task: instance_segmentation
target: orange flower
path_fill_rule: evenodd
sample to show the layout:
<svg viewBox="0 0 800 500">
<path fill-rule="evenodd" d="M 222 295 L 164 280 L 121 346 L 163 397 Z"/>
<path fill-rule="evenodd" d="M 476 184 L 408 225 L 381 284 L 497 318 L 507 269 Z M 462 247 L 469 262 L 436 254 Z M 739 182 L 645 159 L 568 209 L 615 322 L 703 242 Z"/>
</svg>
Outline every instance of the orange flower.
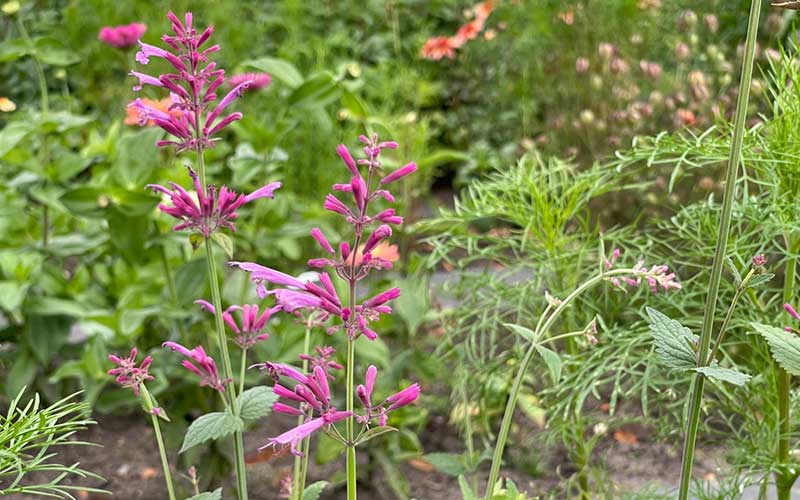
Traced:
<svg viewBox="0 0 800 500">
<path fill-rule="evenodd" d="M 183 113 L 178 109 L 169 109 L 174 102 L 171 97 L 167 97 L 160 100 L 154 100 L 147 98 L 142 98 L 141 100 L 144 104 L 155 108 L 161 111 L 177 117 Z M 127 114 L 124 120 L 124 124 L 129 125 L 139 125 L 139 113 L 137 109 L 133 107 L 126 107 Z M 153 120 L 149 120 L 145 126 L 149 127 L 154 125 Z"/>
<path fill-rule="evenodd" d="M 8 98 L 4 97 L 0 97 L 0 112 L 11 112 L 16 110 L 16 104 Z"/>
<path fill-rule="evenodd" d="M 476 19 L 484 20 L 488 18 L 492 11 L 494 7 L 494 0 L 487 0 L 477 5 L 474 8 L 474 12 Z"/>
<path fill-rule="evenodd" d="M 439 60 L 445 57 L 452 59 L 455 57 L 455 50 L 458 46 L 458 42 L 454 38 L 442 37 L 431 37 L 424 45 L 421 50 L 422 57 L 433 60 Z"/>
<path fill-rule="evenodd" d="M 453 41 L 457 43 L 457 47 L 460 47 L 465 42 L 476 38 L 484 28 L 484 19 L 480 18 L 476 18 L 476 19 L 461 26 L 455 36 Z"/>
<path fill-rule="evenodd" d="M 399 260 L 398 245 L 393 245 L 383 240 L 382 242 L 378 243 L 371 253 L 374 258 L 378 258 L 390 262 L 395 262 Z M 360 265 L 363 259 L 363 249 L 364 245 L 360 245 L 358 251 L 351 255 L 355 258 L 356 267 Z M 348 265 L 352 265 L 352 257 L 348 261 Z"/>
</svg>

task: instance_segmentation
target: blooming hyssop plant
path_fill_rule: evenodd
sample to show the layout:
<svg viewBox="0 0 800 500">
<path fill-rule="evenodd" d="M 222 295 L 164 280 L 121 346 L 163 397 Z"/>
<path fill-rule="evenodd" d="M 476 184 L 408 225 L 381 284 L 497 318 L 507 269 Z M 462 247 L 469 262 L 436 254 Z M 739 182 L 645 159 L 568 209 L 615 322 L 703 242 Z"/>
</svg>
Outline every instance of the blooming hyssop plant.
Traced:
<svg viewBox="0 0 800 500">
<path fill-rule="evenodd" d="M 210 337 L 205 346 L 199 345 L 191 349 L 172 341 L 164 342 L 164 346 L 184 356 L 182 366 L 199 378 L 199 384 L 215 391 L 223 401 L 224 411 L 206 414 L 196 420 L 187 431 L 181 451 L 208 440 L 233 435 L 238 497 L 242 500 L 248 497 L 242 431 L 245 423 L 265 415 L 276 397 L 266 387 L 244 390 L 244 369 L 247 364 L 247 349 L 268 338 L 267 323 L 278 307 L 266 308 L 260 313 L 258 304 L 222 308 L 220 282 L 214 262 L 212 240 L 218 242 L 231 253 L 233 244 L 223 230 L 234 232 L 239 208 L 259 198 L 272 198 L 280 183 L 268 183 L 249 194 L 239 194 L 225 186 L 217 187 L 206 182 L 204 151 L 213 147 L 226 127 L 243 116 L 241 112 L 228 112 L 229 107 L 247 88 L 262 88 L 269 84 L 271 78 L 265 74 L 238 75 L 233 82 L 226 82 L 225 72 L 210 58 L 220 47 L 210 43 L 214 28 L 199 29 L 194 26 L 192 13 L 187 13 L 182 20 L 171 12 L 167 15 L 174 33 L 162 36 L 164 48 L 138 41 L 137 62 L 145 66 L 154 58 L 165 60 L 173 71 L 156 76 L 136 71 L 129 73 L 139 81 L 132 89 L 138 91 L 147 86 L 165 90 L 170 94 L 160 101 L 137 98 L 128 105 L 129 116 L 143 126 L 158 126 L 170 136 L 156 142 L 157 148 L 173 147 L 176 153 L 193 153 L 197 164 L 188 167 L 194 190 L 188 190 L 173 181 L 167 187 L 155 184 L 146 186 L 166 198 L 159 206 L 160 211 L 178 220 L 172 230 L 193 232 L 190 242 L 196 247 L 204 244 L 211 292 L 211 303 L 201 299 L 196 302 L 215 317 L 216 338 Z M 143 399 L 145 408 L 153 415 L 171 500 L 175 498 L 156 417 L 167 417 L 153 402 L 143 383 L 151 378 L 147 371 L 151 361 L 149 357 L 136 367 L 134 349 L 128 358 L 110 357 L 117 367 L 110 372 L 121 386 L 132 388 L 135 394 Z M 233 342 L 241 348 L 241 371 L 238 387 L 235 382 L 225 329 L 226 324 L 233 334 Z M 236 323 L 233 314 L 241 310 L 241 323 Z M 218 99 L 217 90 L 231 87 Z M 210 354 L 216 347 L 218 354 Z"/>
<path fill-rule="evenodd" d="M 390 303 L 401 294 L 397 287 L 376 294 L 358 303 L 358 284 L 373 271 L 392 268 L 392 259 L 388 258 L 383 245 L 392 234 L 392 226 L 402 225 L 403 219 L 393 208 L 371 211 L 371 206 L 380 201 L 395 202 L 388 186 L 416 171 L 416 164 L 410 163 L 390 172 L 386 171 L 380 156 L 383 150 L 397 148 L 397 143 L 361 135 L 364 157 L 356 160 L 345 145 L 339 145 L 337 152 L 351 176 L 349 182 L 334 185 L 333 190 L 350 198 L 349 203 L 334 194 L 328 194 L 323 204 L 324 208 L 343 217 L 352 229 L 352 242 L 343 241 L 334 246 L 318 227 L 311 230 L 311 235 L 327 256 L 310 260 L 307 265 L 321 270 L 316 281 L 304 281 L 274 269 L 250 262 L 231 262 L 249 274 L 261 298 L 272 295 L 284 311 L 295 314 L 306 312 L 308 320 L 307 336 L 312 325 L 325 326 L 327 334 L 344 333 L 348 342 L 345 385 L 346 393 L 344 410 L 333 406 L 329 384 L 331 364 L 326 360 L 315 360 L 306 354 L 303 370 L 275 363 L 259 364 L 275 379 L 274 393 L 286 402 L 275 403 L 275 411 L 298 416 L 298 426 L 270 440 L 266 446 L 289 446 L 296 456 L 292 494 L 300 496 L 304 487 L 307 455 L 309 434 L 322 429 L 347 448 L 347 499 L 356 498 L 356 474 L 355 447 L 370 437 L 369 429 L 386 425 L 389 412 L 413 402 L 418 398 L 420 390 L 416 383 L 376 404 L 372 403 L 377 370 L 373 365 L 367 369 L 364 383 L 356 386 L 354 380 L 356 339 L 363 336 L 368 340 L 375 340 L 378 334 L 372 325 L 383 315 L 392 314 Z M 334 285 L 332 276 L 348 284 L 349 296 L 343 301 Z M 292 390 L 278 382 L 284 379 L 292 380 L 295 385 Z M 353 408 L 356 395 L 363 409 L 358 412 Z M 335 425 L 342 421 L 346 422 L 343 434 Z M 327 350 L 318 348 L 318 352 L 323 358 Z"/>
</svg>

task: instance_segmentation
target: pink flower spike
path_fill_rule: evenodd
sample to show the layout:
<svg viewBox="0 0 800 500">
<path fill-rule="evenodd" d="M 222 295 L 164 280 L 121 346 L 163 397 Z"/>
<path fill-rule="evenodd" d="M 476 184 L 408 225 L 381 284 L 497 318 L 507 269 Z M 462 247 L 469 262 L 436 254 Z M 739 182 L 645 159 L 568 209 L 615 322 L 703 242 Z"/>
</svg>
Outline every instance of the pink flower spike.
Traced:
<svg viewBox="0 0 800 500">
<path fill-rule="evenodd" d="M 391 300 L 397 299 L 400 295 L 401 292 L 399 288 L 395 287 L 381 293 L 365 301 L 362 305 L 363 308 L 373 308 L 382 305 Z"/>
<path fill-rule="evenodd" d="M 118 367 L 108 370 L 108 374 L 114 376 L 117 383 L 124 388 L 131 388 L 137 398 L 140 393 L 140 385 L 146 381 L 155 379 L 148 373 L 148 369 L 153 359 L 148 355 L 137 367 L 136 358 L 139 351 L 134 347 L 132 347 L 128 357 L 122 358 L 113 354 L 108 354 L 108 359 Z"/>
<path fill-rule="evenodd" d="M 245 73 L 241 74 L 232 75 L 229 79 L 228 83 L 232 86 L 236 86 L 247 81 L 251 81 L 251 86 L 245 90 L 257 90 L 262 89 L 270 85 L 272 81 L 271 76 L 267 73 Z"/>
<path fill-rule="evenodd" d="M 291 406 L 279 402 L 273 403 L 272 410 L 275 412 L 287 414 L 297 416 L 303 415 L 303 412 Z"/>
<path fill-rule="evenodd" d="M 130 23 L 132 24 L 109 27 L 103 27 L 98 34 L 98 39 L 110 46 L 117 48 L 127 48 L 136 44 L 139 39 L 143 36 L 147 28 L 146 24 L 138 23 Z"/>
<path fill-rule="evenodd" d="M 398 169 L 381 179 L 380 182 L 381 185 L 385 185 L 411 174 L 417 171 L 417 165 L 412 162 Z"/>
<path fill-rule="evenodd" d="M 270 446 L 276 447 L 281 446 L 290 445 L 292 454 L 296 456 L 304 456 L 297 447 L 300 441 L 325 425 L 326 425 L 325 419 L 321 417 L 309 421 L 286 432 L 270 440 L 268 444 L 259 448 L 260 451 Z"/>
<path fill-rule="evenodd" d="M 155 77 L 143 73 L 132 71 L 128 74 L 135 77 L 139 79 L 139 84 L 134 86 L 132 89 L 135 91 L 141 90 L 143 85 L 149 85 L 157 87 L 163 87 L 164 85 L 161 80 Z"/>
<path fill-rule="evenodd" d="M 335 251 L 319 228 L 317 226 L 311 230 L 311 235 L 324 250 L 333 256 L 335 253 Z"/>
<path fill-rule="evenodd" d="M 785 311 L 790 314 L 793 318 L 799 321 L 800 321 L 800 314 L 789 304 L 787 302 L 784 306 Z"/>
</svg>

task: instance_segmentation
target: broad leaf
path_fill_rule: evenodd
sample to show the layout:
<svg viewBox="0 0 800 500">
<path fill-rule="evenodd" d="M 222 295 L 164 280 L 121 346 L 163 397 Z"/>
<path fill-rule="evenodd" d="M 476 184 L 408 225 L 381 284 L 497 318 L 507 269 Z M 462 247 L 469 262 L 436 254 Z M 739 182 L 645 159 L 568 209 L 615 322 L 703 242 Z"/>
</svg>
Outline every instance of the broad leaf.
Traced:
<svg viewBox="0 0 800 500">
<path fill-rule="evenodd" d="M 0 132 L 0 157 L 2 157 L 12 149 L 30 133 L 33 129 L 32 125 L 26 121 L 16 121 L 7 124 Z"/>
<path fill-rule="evenodd" d="M 321 72 L 312 76 L 305 81 L 291 93 L 288 99 L 289 104 L 295 106 L 323 106 L 335 99 L 340 90 L 335 79 L 331 73 L 327 72 Z"/>
<path fill-rule="evenodd" d="M 452 476 L 459 476 L 464 474 L 467 472 L 467 468 L 461 455 L 449 453 L 430 453 L 423 456 L 423 458 L 439 471 Z"/>
<path fill-rule="evenodd" d="M 768 342 L 773 357 L 782 368 L 793 375 L 800 376 L 800 338 L 791 333 L 776 327 L 757 323 L 751 323 L 752 327 Z"/>
<path fill-rule="evenodd" d="M 325 487 L 329 484 L 327 481 L 318 481 L 307 486 L 303 492 L 302 500 L 317 500 L 320 496 Z"/>
<path fill-rule="evenodd" d="M 243 62 L 242 65 L 261 71 L 265 72 L 292 88 L 296 88 L 302 84 L 304 79 L 301 73 L 297 70 L 295 66 L 285 60 L 267 57 L 257 59 Z"/>
<path fill-rule="evenodd" d="M 562 370 L 562 362 L 558 354 L 554 351 L 540 345 L 535 345 L 536 349 L 544 360 L 549 371 L 554 384 L 558 383 L 560 379 Z"/>
<path fill-rule="evenodd" d="M 44 63 L 49 65 L 60 66 L 65 66 L 74 64 L 80 61 L 78 54 L 66 47 L 62 42 L 57 39 L 49 37 L 45 37 L 35 40 L 35 51 L 36 57 Z"/>
<path fill-rule="evenodd" d="M 656 310 L 648 307 L 646 310 L 651 320 L 650 327 L 652 336 L 656 346 L 656 350 L 663 364 L 669 367 L 681 369 L 693 369 L 696 365 L 696 355 L 691 346 L 698 339 L 689 329 L 683 326 L 677 321 L 673 320 Z"/>
<path fill-rule="evenodd" d="M 214 412 L 203 415 L 194 421 L 188 428 L 182 446 L 178 453 L 182 453 L 188 449 L 196 445 L 213 439 L 217 439 L 228 435 L 243 429 L 243 423 L 242 419 L 233 415 L 227 412 Z"/>
<path fill-rule="evenodd" d="M 701 373 L 706 376 L 718 380 L 736 385 L 741 386 L 748 382 L 750 378 L 750 376 L 732 369 L 716 366 L 706 366 L 702 367 L 698 367 L 694 368 L 694 371 Z"/>
<path fill-rule="evenodd" d="M 244 391 L 237 398 L 237 403 L 239 406 L 239 414 L 242 419 L 246 421 L 250 421 L 258 419 L 268 415 L 271 411 L 273 405 L 277 399 L 277 395 L 273 392 L 272 388 L 265 386 L 257 386 Z"/>
<path fill-rule="evenodd" d="M 231 237 L 226 234 L 216 231 L 211 234 L 212 239 L 218 244 L 222 247 L 229 259 L 233 259 L 233 241 Z"/>
<path fill-rule="evenodd" d="M 211 492 L 204 492 L 187 498 L 184 500 L 221 500 L 222 496 L 222 489 L 221 487 Z"/>
</svg>

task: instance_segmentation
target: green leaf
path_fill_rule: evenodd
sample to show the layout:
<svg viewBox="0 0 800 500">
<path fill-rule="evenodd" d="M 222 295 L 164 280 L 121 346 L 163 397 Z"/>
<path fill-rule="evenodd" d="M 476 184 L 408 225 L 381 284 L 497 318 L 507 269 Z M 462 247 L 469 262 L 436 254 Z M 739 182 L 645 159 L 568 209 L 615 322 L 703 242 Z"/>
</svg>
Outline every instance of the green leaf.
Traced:
<svg viewBox="0 0 800 500">
<path fill-rule="evenodd" d="M 38 365 L 36 360 L 27 350 L 23 350 L 16 353 L 13 363 L 10 368 L 5 379 L 5 383 L 6 395 L 10 398 L 14 397 L 25 387 L 31 385 L 36 374 Z"/>
<path fill-rule="evenodd" d="M 712 378 L 739 386 L 743 385 L 749 381 L 750 376 L 732 369 L 716 366 L 705 366 L 703 367 L 698 367 L 694 368 L 694 371 L 701 373 L 706 376 Z"/>
<path fill-rule="evenodd" d="M 466 479 L 462 474 L 458 478 L 458 482 L 461 493 L 464 500 L 477 500 L 476 494 L 472 490 Z"/>
<path fill-rule="evenodd" d="M 35 40 L 35 56 L 44 63 L 49 65 L 60 66 L 67 66 L 79 62 L 80 58 L 78 54 L 68 48 L 60 40 L 50 37 L 45 37 Z"/>
<path fill-rule="evenodd" d="M 17 38 L 19 39 L 13 39 L 0 43 L 0 63 L 4 63 L 13 61 L 33 52 L 31 48 L 23 39 Z"/>
<path fill-rule="evenodd" d="M 321 72 L 311 77 L 305 81 L 291 93 L 288 99 L 289 104 L 295 106 L 321 106 L 331 101 L 339 89 L 336 81 L 332 74 L 328 72 Z"/>
<path fill-rule="evenodd" d="M 516 324 L 504 323 L 504 326 L 508 328 L 525 339 L 530 342 L 536 342 L 537 340 L 534 332 L 527 328 Z"/>
<path fill-rule="evenodd" d="M 399 429 L 389 426 L 380 426 L 371 428 L 362 434 L 361 438 L 358 440 L 357 444 L 363 443 L 383 434 L 393 432 L 397 432 Z"/>
<path fill-rule="evenodd" d="M 97 188 L 91 187 L 79 187 L 66 192 L 60 197 L 60 201 L 66 206 L 69 211 L 78 216 L 95 217 L 102 216 L 103 212 L 110 202 L 110 198 Z"/>
<path fill-rule="evenodd" d="M 755 288 L 763 285 L 767 283 L 773 279 L 775 275 L 767 273 L 768 274 L 763 274 L 755 276 L 748 281 L 747 286 L 749 288 Z"/>
<path fill-rule="evenodd" d="M 741 274 L 736 267 L 733 261 L 730 257 L 726 257 L 726 261 L 731 272 L 734 278 L 734 283 L 737 287 L 741 284 L 742 280 Z"/>
<path fill-rule="evenodd" d="M 439 149 L 421 159 L 417 164 L 420 170 L 425 170 L 439 166 L 454 163 L 462 163 L 470 160 L 471 158 L 468 154 L 455 150 L 443 149 Z"/>
<path fill-rule="evenodd" d="M 536 349 L 542 357 L 546 364 L 554 384 L 557 384 L 560 380 L 562 369 L 562 362 L 558 354 L 554 351 L 540 345 L 535 345 Z"/>
<path fill-rule="evenodd" d="M 687 328 L 683 326 L 677 321 L 673 320 L 656 310 L 648 307 L 646 310 L 651 320 L 650 329 L 656 346 L 656 350 L 663 364 L 671 368 L 686 369 L 692 369 L 696 367 L 696 356 L 691 346 L 695 342 L 697 337 Z"/>
<path fill-rule="evenodd" d="M 459 476 L 465 474 L 467 470 L 462 456 L 457 454 L 449 453 L 430 453 L 424 455 L 423 458 L 439 471 L 445 474 L 453 476 Z"/>
<path fill-rule="evenodd" d="M 307 486 L 303 492 L 302 500 L 317 500 L 320 496 L 322 492 L 329 483 L 326 481 L 318 481 Z"/>
<path fill-rule="evenodd" d="M 178 453 L 182 453 L 192 447 L 207 441 L 220 438 L 226 436 L 243 429 L 244 424 L 242 419 L 226 411 L 224 412 L 214 412 L 203 415 L 194 421 L 188 428 L 181 447 Z"/>
<path fill-rule="evenodd" d="M 365 106 L 358 96 L 351 92 L 348 91 L 343 94 L 341 99 L 342 105 L 350 114 L 354 119 L 363 120 L 367 118 L 368 114 Z"/>
<path fill-rule="evenodd" d="M 233 259 L 233 241 L 231 237 L 226 234 L 216 231 L 211 234 L 211 238 L 218 244 L 222 247 L 229 259 Z"/>
<path fill-rule="evenodd" d="M 30 284 L 28 283 L 22 283 L 15 281 L 0 281 L 0 308 L 1 308 L 9 312 L 17 311 L 26 297 Z"/>
<path fill-rule="evenodd" d="M 50 317 L 45 317 L 37 315 L 28 315 L 25 326 L 25 335 L 24 339 L 40 363 L 46 365 L 66 342 L 73 322 L 62 316 Z"/>
<path fill-rule="evenodd" d="M 2 157 L 12 149 L 28 135 L 33 129 L 31 123 L 24 121 L 16 121 L 7 124 L 0 132 L 0 158 Z"/>
<path fill-rule="evenodd" d="M 203 257 L 190 260 L 179 267 L 175 274 L 175 282 L 179 305 L 186 305 L 190 304 L 196 299 L 204 296 L 206 292 L 207 275 L 206 268 L 206 259 Z"/>
<path fill-rule="evenodd" d="M 222 489 L 221 487 L 211 492 L 204 492 L 194 496 L 188 497 L 184 500 L 221 500 L 222 496 Z"/>
<path fill-rule="evenodd" d="M 304 79 L 302 75 L 296 68 L 296 67 L 287 61 L 280 59 L 267 57 L 257 59 L 243 62 L 242 65 L 261 71 L 268 73 L 273 77 L 279 80 L 291 88 L 295 88 L 299 86 L 303 83 Z"/>
<path fill-rule="evenodd" d="M 319 465 L 323 465 L 332 462 L 345 453 L 345 448 L 342 443 L 326 434 L 321 434 L 317 442 L 315 456 L 314 454 L 315 462 Z"/>
<path fill-rule="evenodd" d="M 245 421 L 250 421 L 258 419 L 268 415 L 271 411 L 273 405 L 277 399 L 277 395 L 273 392 L 272 388 L 265 386 L 258 386 L 246 390 L 237 397 L 237 403 L 239 406 L 239 415 Z"/>
<path fill-rule="evenodd" d="M 758 323 L 751 323 L 751 325 L 768 343 L 774 359 L 783 369 L 795 376 L 800 376 L 800 339 L 795 335 L 780 328 L 775 327 Z"/>
</svg>

